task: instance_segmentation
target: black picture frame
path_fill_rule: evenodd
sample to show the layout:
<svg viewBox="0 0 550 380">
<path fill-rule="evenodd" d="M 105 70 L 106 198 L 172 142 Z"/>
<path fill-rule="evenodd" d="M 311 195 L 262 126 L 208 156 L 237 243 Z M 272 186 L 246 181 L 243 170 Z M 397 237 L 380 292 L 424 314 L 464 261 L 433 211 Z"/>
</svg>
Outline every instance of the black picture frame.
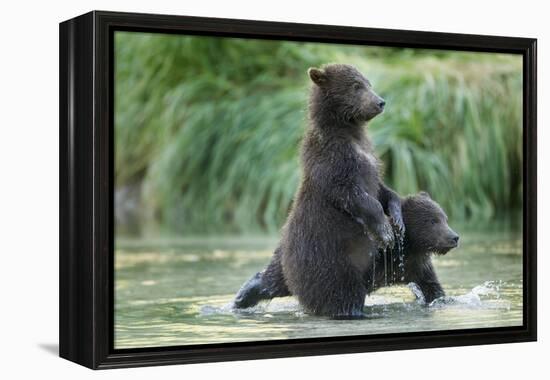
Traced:
<svg viewBox="0 0 550 380">
<path fill-rule="evenodd" d="M 180 16 L 94 11 L 60 23 L 60 109 L 60 319 L 60 356 L 93 369 L 237 360 L 455 346 L 535 341 L 537 336 L 537 306 L 536 223 L 537 217 L 536 116 L 536 39 L 364 28 Z M 473 51 L 512 53 L 523 55 L 523 282 L 523 326 L 514 327 L 320 338 L 114 350 L 113 345 L 114 217 L 113 152 L 113 34 L 118 30 L 318 42 Z"/>
</svg>

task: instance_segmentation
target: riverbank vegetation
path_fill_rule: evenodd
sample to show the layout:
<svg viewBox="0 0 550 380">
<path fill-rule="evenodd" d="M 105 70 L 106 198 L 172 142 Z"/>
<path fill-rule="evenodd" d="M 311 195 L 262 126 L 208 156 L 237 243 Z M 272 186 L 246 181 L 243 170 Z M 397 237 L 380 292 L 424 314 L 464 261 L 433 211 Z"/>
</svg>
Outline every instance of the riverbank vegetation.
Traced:
<svg viewBox="0 0 550 380">
<path fill-rule="evenodd" d="M 357 66 L 371 81 L 376 89 L 387 101 L 386 111 L 369 124 L 368 129 L 385 169 L 385 181 L 403 195 L 425 189 L 442 205 L 452 219 L 458 221 L 488 221 L 508 216 L 522 209 L 522 79 L 521 56 L 486 53 L 452 52 L 322 44 L 117 32 L 115 42 L 115 160 L 117 228 L 128 233 L 175 235 L 213 233 L 273 233 L 282 226 L 300 179 L 298 155 L 299 143 L 307 124 L 308 67 L 330 62 L 350 63 Z"/>
</svg>

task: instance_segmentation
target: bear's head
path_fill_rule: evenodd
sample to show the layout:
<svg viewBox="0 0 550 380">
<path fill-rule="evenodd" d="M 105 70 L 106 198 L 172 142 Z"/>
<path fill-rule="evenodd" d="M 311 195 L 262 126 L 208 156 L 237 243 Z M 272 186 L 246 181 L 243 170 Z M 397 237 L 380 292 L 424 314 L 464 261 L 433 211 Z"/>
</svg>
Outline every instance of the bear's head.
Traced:
<svg viewBox="0 0 550 380">
<path fill-rule="evenodd" d="M 347 123 L 356 124 L 361 124 L 372 119 L 384 111 L 385 101 L 373 91 L 371 83 L 353 66 L 344 64 L 330 64 L 319 68 L 309 68 L 308 74 L 313 83 L 312 104 L 316 109 L 312 112 L 329 112 L 334 117 Z"/>
<path fill-rule="evenodd" d="M 405 243 L 408 249 L 413 252 L 424 253 L 434 253 L 443 255 L 452 249 L 458 246 L 459 235 L 448 226 L 448 219 L 442 208 L 425 192 L 421 192 L 418 194 L 406 197 L 402 203 L 402 213 L 405 226 Z"/>
</svg>

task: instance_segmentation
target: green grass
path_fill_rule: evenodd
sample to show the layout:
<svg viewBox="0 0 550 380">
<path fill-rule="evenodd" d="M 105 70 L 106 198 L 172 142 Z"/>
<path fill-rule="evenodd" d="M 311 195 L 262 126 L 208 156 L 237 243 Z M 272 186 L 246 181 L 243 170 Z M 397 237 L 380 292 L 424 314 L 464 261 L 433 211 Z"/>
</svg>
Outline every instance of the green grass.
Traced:
<svg viewBox="0 0 550 380">
<path fill-rule="evenodd" d="M 376 89 L 387 101 L 387 111 L 368 126 L 379 156 L 385 161 L 385 181 L 403 195 L 425 189 L 441 204 L 452 218 L 463 221 L 490 220 L 508 215 L 521 208 L 522 129 L 521 124 L 521 56 L 481 53 L 443 52 L 303 43 L 127 33 L 116 33 L 115 167 L 117 188 L 135 186 L 141 189 L 137 217 L 143 233 L 182 234 L 215 233 L 257 233 L 278 231 L 284 221 L 299 181 L 298 146 L 305 129 L 308 85 L 307 68 L 329 62 L 353 63 L 372 80 Z"/>
</svg>

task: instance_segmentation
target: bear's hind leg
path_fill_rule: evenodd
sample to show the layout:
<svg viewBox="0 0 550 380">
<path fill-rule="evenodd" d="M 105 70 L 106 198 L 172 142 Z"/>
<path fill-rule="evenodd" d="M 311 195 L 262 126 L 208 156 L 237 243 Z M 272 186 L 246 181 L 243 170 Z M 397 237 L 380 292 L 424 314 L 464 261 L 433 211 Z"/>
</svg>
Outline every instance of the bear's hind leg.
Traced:
<svg viewBox="0 0 550 380">
<path fill-rule="evenodd" d="M 258 272 L 247 281 L 239 290 L 235 298 L 234 303 L 234 308 L 242 309 L 252 307 L 262 300 L 269 299 L 262 285 L 262 278 L 263 272 Z"/>
<path fill-rule="evenodd" d="M 235 308 L 247 308 L 255 306 L 259 302 L 263 300 L 269 300 L 276 297 L 281 297 L 290 296 L 291 294 L 286 285 L 284 278 L 280 261 L 281 253 L 280 248 L 276 248 L 272 260 L 265 270 L 257 273 L 244 284 L 238 292 L 234 301 Z"/>
<path fill-rule="evenodd" d="M 361 275 L 349 265 L 342 265 L 339 269 L 333 268 L 319 276 L 315 281 L 309 282 L 302 292 L 299 298 L 306 311 L 312 314 L 326 316 L 333 319 L 360 319 L 365 317 L 363 311 L 366 294 L 366 289 L 363 283 Z"/>
<path fill-rule="evenodd" d="M 359 293 L 351 291 L 356 294 L 345 299 L 345 302 L 337 303 L 335 308 L 331 311 L 329 313 L 330 318 L 338 320 L 364 319 L 365 317 L 364 310 L 363 312 L 366 293 L 362 286 L 360 290 L 359 288 Z"/>
</svg>

